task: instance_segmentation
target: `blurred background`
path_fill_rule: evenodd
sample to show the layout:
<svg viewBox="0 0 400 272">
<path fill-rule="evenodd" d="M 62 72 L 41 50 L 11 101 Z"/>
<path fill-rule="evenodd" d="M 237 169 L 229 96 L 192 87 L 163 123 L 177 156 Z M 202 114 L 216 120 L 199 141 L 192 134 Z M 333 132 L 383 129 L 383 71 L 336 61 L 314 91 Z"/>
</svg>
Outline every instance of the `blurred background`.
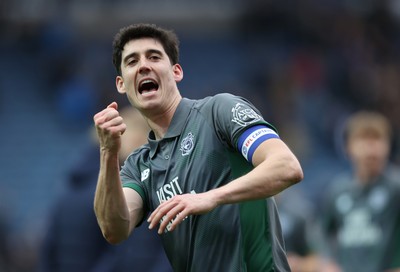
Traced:
<svg viewBox="0 0 400 272">
<path fill-rule="evenodd" d="M 342 144 L 343 120 L 352 112 L 359 109 L 378 109 L 391 120 L 395 133 L 392 157 L 394 163 L 400 165 L 400 0 L 303 0 L 299 1 L 269 0 L 222 0 L 218 1 L 168 0 L 96 0 L 81 1 L 75 0 L 1 0 L 0 5 L 0 233 L 0 263 L 6 263 L 14 271 L 35 271 L 39 247 L 46 228 L 48 213 L 56 198 L 63 190 L 69 170 L 91 140 L 92 116 L 112 101 L 127 104 L 126 97 L 118 94 L 115 88 L 115 73 L 111 59 L 113 37 L 120 27 L 137 22 L 151 22 L 176 31 L 181 41 L 181 62 L 186 76 L 179 85 L 182 95 L 189 98 L 199 98 L 221 92 L 229 92 L 246 97 L 261 110 L 265 118 L 277 127 L 282 137 L 298 156 L 304 168 L 305 178 L 297 187 L 314 207 L 318 207 L 322 192 L 328 184 L 331 177 L 347 167 Z"/>
</svg>

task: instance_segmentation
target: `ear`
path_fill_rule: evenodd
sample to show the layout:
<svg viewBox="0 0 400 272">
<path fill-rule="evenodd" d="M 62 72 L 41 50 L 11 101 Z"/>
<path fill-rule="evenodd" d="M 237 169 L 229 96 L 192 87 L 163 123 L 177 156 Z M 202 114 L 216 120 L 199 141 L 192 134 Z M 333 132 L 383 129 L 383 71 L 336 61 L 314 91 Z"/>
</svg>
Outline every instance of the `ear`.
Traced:
<svg viewBox="0 0 400 272">
<path fill-rule="evenodd" d="M 180 82 L 183 78 L 183 71 L 182 67 L 178 64 L 174 64 L 173 67 L 174 78 L 176 82 Z"/>
<path fill-rule="evenodd" d="M 118 92 L 122 94 L 126 93 L 126 91 L 124 81 L 122 77 L 123 76 L 117 76 L 116 79 L 116 85 Z"/>
</svg>

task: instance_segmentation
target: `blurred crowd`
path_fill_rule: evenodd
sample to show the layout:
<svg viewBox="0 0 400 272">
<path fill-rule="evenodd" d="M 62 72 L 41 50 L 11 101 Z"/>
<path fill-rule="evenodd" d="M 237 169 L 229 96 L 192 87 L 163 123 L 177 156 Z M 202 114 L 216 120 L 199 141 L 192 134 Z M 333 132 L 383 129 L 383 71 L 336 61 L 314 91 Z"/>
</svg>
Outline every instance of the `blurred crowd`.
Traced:
<svg viewBox="0 0 400 272">
<path fill-rule="evenodd" d="M 304 169 L 305 180 L 287 192 L 277 197 L 282 217 L 282 227 L 287 236 L 287 246 L 296 262 L 301 256 L 307 258 L 303 271 L 312 271 L 313 264 L 336 254 L 324 249 L 316 237 L 327 236 L 326 230 L 340 229 L 337 216 L 327 219 L 326 198 L 334 199 L 332 187 L 342 172 L 351 174 L 353 169 L 345 136 L 347 120 L 355 112 L 362 110 L 381 113 L 388 121 L 392 130 L 389 146 L 388 158 L 391 169 L 400 166 L 400 53 L 400 2 L 396 0 L 320 0 L 280 1 L 276 0 L 224 1 L 219 6 L 206 0 L 203 5 L 214 5 L 210 8 L 196 9 L 193 22 L 187 14 L 195 13 L 195 1 L 176 1 L 177 18 L 173 17 L 175 9 L 168 10 L 170 15 L 161 16 L 159 12 L 145 20 L 175 29 L 181 40 L 181 62 L 186 76 L 179 86 L 184 97 L 197 98 L 221 92 L 230 92 L 246 97 L 260 109 L 266 119 L 276 126 L 281 136 L 299 158 Z M 91 131 L 93 114 L 114 100 L 123 106 L 128 105 L 126 98 L 117 94 L 115 87 L 115 74 L 111 60 L 111 41 L 116 30 L 141 18 L 141 10 L 131 9 L 131 20 L 126 15 L 119 17 L 115 11 L 130 5 L 127 1 L 92 1 L 93 7 L 90 14 L 80 13 L 85 19 L 77 20 L 72 11 L 79 10 L 79 1 L 56 1 L 40 13 L 42 1 L 19 1 L 4 1 L 0 5 L 0 54 L 2 59 L 0 81 L 0 120 L 3 124 L 0 137 L 0 146 L 3 151 L 0 160 L 0 271 L 23 272 L 38 271 L 44 248 L 52 225 L 50 219 L 55 206 L 63 199 L 65 191 L 70 190 L 71 175 L 86 156 L 88 148 L 93 145 Z M 367 218 L 365 211 L 361 209 L 353 211 L 353 227 Z M 373 196 L 373 205 L 382 205 L 389 198 L 379 190 Z M 393 232 L 400 245 L 400 219 Z M 131 5 L 151 9 L 144 1 L 132 1 Z M 326 271 L 341 271 L 339 265 L 325 266 Z M 330 242 L 338 248 L 338 238 L 332 234 Z M 400 184 L 400 178 L 394 169 L 394 181 Z M 400 197 L 392 203 L 399 208 Z M 112 18 L 107 18 L 109 8 Z M 304 230 L 297 234 L 290 231 Z M 81 10 L 87 10 L 87 2 Z"/>
</svg>

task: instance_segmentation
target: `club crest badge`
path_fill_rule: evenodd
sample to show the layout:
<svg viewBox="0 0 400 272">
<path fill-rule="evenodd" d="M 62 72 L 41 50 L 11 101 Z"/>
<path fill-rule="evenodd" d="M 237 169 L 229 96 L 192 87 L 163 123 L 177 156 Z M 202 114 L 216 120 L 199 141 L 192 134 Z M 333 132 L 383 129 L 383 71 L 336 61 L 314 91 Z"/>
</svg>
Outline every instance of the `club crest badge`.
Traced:
<svg viewBox="0 0 400 272">
<path fill-rule="evenodd" d="M 185 156 L 190 154 L 193 149 L 194 145 L 194 140 L 193 142 L 194 136 L 190 131 L 187 136 L 182 140 L 180 149 L 182 152 L 182 156 Z"/>
<path fill-rule="evenodd" d="M 241 103 L 237 103 L 232 109 L 233 118 L 231 121 L 236 123 L 243 127 L 256 122 L 262 119 L 260 115 L 259 115 L 252 109 L 245 105 Z"/>
</svg>

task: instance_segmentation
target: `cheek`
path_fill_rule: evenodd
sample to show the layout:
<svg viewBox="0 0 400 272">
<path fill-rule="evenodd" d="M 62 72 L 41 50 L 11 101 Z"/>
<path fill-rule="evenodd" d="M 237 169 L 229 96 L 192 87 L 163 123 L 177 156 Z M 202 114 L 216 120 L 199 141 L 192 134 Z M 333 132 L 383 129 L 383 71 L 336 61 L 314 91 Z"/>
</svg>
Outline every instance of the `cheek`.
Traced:
<svg viewBox="0 0 400 272">
<path fill-rule="evenodd" d="M 355 148 L 353 148 L 350 154 L 350 157 L 353 162 L 353 163 L 358 164 L 363 162 L 368 161 L 371 156 L 369 155 L 370 153 L 367 149 L 359 147 Z"/>
<path fill-rule="evenodd" d="M 350 154 L 353 159 L 358 160 L 363 160 L 367 159 L 367 160 L 371 159 L 383 161 L 387 158 L 389 151 L 388 147 L 384 145 L 372 143 L 359 143 L 354 145 L 353 145 L 350 151 L 351 154 Z"/>
<path fill-rule="evenodd" d="M 385 145 L 380 145 L 376 147 L 377 149 L 377 154 L 379 154 L 379 157 L 383 159 L 385 159 L 389 156 L 389 152 L 390 152 L 389 146 Z"/>
<path fill-rule="evenodd" d="M 168 72 L 164 73 L 165 82 L 169 85 L 173 84 L 175 81 L 173 74 L 171 72 Z"/>
<path fill-rule="evenodd" d="M 134 84 L 132 80 L 125 80 L 124 82 L 128 92 L 133 92 L 134 88 Z"/>
<path fill-rule="evenodd" d="M 357 142 L 355 142 L 349 145 L 349 155 L 352 157 L 357 158 L 362 157 L 365 152 L 365 147 L 363 143 Z"/>
</svg>

